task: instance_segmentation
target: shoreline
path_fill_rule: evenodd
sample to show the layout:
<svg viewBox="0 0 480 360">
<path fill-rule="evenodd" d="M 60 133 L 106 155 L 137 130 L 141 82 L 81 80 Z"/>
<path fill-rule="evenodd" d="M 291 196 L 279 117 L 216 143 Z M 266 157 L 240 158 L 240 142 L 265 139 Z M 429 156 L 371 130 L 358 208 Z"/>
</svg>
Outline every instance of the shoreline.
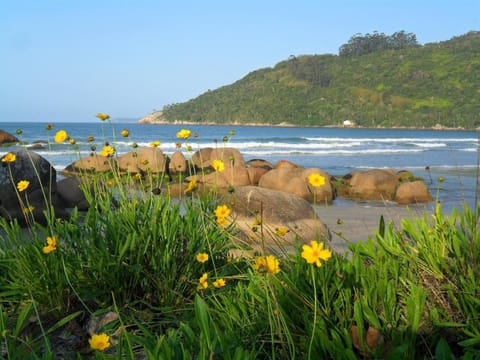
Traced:
<svg viewBox="0 0 480 360">
<path fill-rule="evenodd" d="M 189 121 L 182 121 L 176 120 L 172 121 L 162 120 L 149 120 L 148 116 L 134 122 L 137 124 L 144 125 L 178 125 L 201 126 L 214 126 L 261 127 L 293 128 L 327 128 L 350 129 L 374 129 L 397 130 L 424 130 L 447 131 L 480 131 L 480 128 L 472 128 L 472 129 L 461 127 L 455 127 L 457 128 L 443 126 L 438 124 L 432 127 L 420 127 L 398 126 L 387 127 L 383 126 L 369 127 L 355 125 L 347 126 L 339 124 L 333 125 L 299 125 L 287 123 L 272 124 L 254 123 L 217 123 L 209 122 L 201 123 Z"/>
<path fill-rule="evenodd" d="M 392 204 L 386 204 L 380 206 L 365 204 L 351 203 L 348 205 L 319 205 L 315 206 L 317 215 L 320 219 L 327 227 L 331 234 L 331 239 L 328 245 L 335 252 L 344 254 L 349 252 L 348 245 L 360 242 L 366 242 L 370 237 L 374 239 L 378 230 L 381 216 L 383 216 L 385 221 L 385 228 L 391 222 L 396 229 L 401 229 L 401 224 L 404 219 L 414 220 L 418 218 L 423 218 L 426 214 L 431 219 L 432 210 L 428 210 L 427 205 L 400 206 Z M 446 213 L 445 216 L 450 216 Z"/>
</svg>

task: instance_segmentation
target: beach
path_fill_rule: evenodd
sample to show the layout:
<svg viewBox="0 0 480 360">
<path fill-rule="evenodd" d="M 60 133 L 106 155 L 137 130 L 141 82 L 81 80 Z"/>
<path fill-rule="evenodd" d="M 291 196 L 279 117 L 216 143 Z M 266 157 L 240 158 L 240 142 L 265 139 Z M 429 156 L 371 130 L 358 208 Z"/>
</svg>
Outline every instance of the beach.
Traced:
<svg viewBox="0 0 480 360">
<path fill-rule="evenodd" d="M 431 214 L 427 207 L 419 205 L 410 207 L 386 204 L 382 206 L 368 206 L 370 205 L 352 203 L 348 206 L 343 206 L 329 205 L 316 207 L 318 216 L 330 230 L 331 236 L 330 248 L 338 253 L 348 253 L 348 244 L 368 240 L 369 237 L 374 237 L 378 230 L 381 216 L 383 216 L 386 225 L 392 221 L 396 229 L 400 229 L 402 220 L 423 217 L 426 211 Z M 432 215 L 427 215 L 430 220 Z"/>
</svg>

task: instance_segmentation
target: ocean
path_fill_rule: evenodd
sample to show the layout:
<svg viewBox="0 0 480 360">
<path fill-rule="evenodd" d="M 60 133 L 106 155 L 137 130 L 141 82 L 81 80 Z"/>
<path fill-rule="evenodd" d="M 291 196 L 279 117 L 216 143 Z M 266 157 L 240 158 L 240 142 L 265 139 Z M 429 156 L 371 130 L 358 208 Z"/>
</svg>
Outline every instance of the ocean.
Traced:
<svg viewBox="0 0 480 360">
<path fill-rule="evenodd" d="M 160 141 L 162 151 L 169 155 L 178 150 L 175 145 L 180 142 L 189 144 L 194 151 L 201 148 L 227 146 L 237 148 L 244 156 L 245 160 L 263 159 L 275 164 L 278 160 L 285 159 L 306 167 L 318 167 L 332 175 L 340 177 L 354 171 L 363 171 L 375 168 L 391 168 L 396 171 L 407 170 L 424 179 L 434 198 L 441 202 L 445 210 L 462 207 L 463 201 L 473 208 L 476 200 L 478 149 L 478 135 L 476 131 L 418 130 L 396 129 L 336 128 L 271 127 L 254 126 L 146 125 L 134 123 L 99 122 L 75 123 L 55 123 L 52 130 L 46 130 L 46 123 L 0 123 L 0 128 L 15 135 L 20 128 L 23 134 L 16 136 L 29 145 L 38 141 L 46 143 L 45 148 L 34 150 L 53 164 L 58 171 L 80 158 L 90 155 L 92 143 L 100 149 L 106 141 L 116 147 L 118 155 L 134 150 L 132 145 L 147 146 L 153 141 Z M 77 150 L 71 144 L 54 144 L 53 137 L 57 130 L 64 130 L 76 140 Z M 183 128 L 191 130 L 196 136 L 184 141 L 175 137 L 176 133 Z M 130 132 L 130 137 L 124 138 L 120 134 L 123 128 Z M 349 201 L 337 199 L 335 205 L 349 205 Z M 0 156 L 16 148 L 0 148 Z M 86 140 L 91 135 L 96 139 L 91 143 Z M 444 182 L 437 182 L 441 176 Z"/>
</svg>

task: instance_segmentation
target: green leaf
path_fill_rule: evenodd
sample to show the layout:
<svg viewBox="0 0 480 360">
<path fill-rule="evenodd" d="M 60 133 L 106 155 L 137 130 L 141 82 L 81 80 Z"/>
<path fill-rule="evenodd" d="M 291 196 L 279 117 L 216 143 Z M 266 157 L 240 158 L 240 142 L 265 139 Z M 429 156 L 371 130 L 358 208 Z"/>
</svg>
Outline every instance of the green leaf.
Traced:
<svg viewBox="0 0 480 360">
<path fill-rule="evenodd" d="M 435 359 L 438 360 L 455 360 L 456 358 L 450 348 L 447 342 L 444 338 L 441 338 L 437 344 L 436 348 L 435 349 Z"/>
<path fill-rule="evenodd" d="M 207 306 L 204 300 L 197 294 L 195 297 L 195 316 L 198 323 L 200 327 L 201 333 L 203 335 L 203 339 L 207 342 L 207 346 L 209 350 L 213 350 L 210 334 L 211 336 L 210 321 L 210 317 L 208 313 Z"/>
</svg>

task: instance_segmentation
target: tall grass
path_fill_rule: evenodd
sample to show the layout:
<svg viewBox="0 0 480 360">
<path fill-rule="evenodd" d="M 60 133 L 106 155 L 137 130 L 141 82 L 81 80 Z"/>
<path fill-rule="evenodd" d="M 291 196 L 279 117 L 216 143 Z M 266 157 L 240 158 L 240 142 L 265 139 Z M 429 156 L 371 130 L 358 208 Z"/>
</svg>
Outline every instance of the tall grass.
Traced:
<svg viewBox="0 0 480 360">
<path fill-rule="evenodd" d="M 350 245 L 350 255 L 335 254 L 319 267 L 306 262 L 298 242 L 294 251 L 267 264 L 265 254 L 260 258 L 231 257 L 235 222 L 224 227 L 215 213 L 216 205 L 223 205 L 216 189 L 174 199 L 169 195 L 170 181 L 147 172 L 141 182 L 133 176 L 120 174 L 114 168 L 112 174 L 84 174 L 84 193 L 91 206 L 84 212 L 73 210 L 68 220 L 50 219 L 46 227 L 32 221 L 28 229 L 22 229 L 18 223 L 0 219 L 0 351 L 3 358 L 57 358 L 222 359 L 291 359 L 318 358 L 341 359 L 377 358 L 394 359 L 474 359 L 480 357 L 480 265 L 480 236 L 478 232 L 478 209 L 463 208 L 445 216 L 439 204 L 433 213 L 403 221 L 400 229 L 379 219 L 379 232 L 364 241 Z M 107 349 L 95 350 L 89 344 L 89 324 L 110 311 L 117 315 L 113 321 L 95 323 L 94 332 L 107 334 L 110 340 Z M 47 237 L 57 237 L 56 249 L 44 254 Z M 160 193 L 154 191 L 158 186 L 165 190 Z"/>
</svg>

